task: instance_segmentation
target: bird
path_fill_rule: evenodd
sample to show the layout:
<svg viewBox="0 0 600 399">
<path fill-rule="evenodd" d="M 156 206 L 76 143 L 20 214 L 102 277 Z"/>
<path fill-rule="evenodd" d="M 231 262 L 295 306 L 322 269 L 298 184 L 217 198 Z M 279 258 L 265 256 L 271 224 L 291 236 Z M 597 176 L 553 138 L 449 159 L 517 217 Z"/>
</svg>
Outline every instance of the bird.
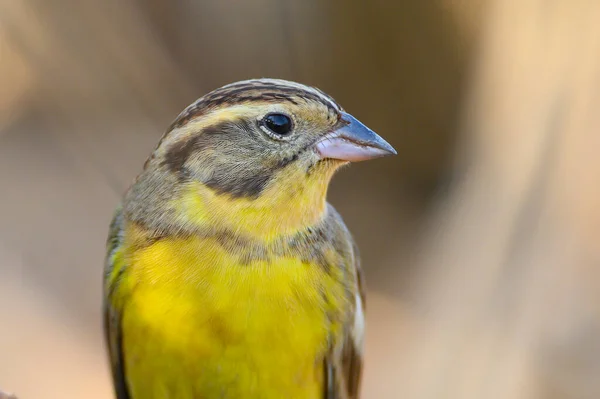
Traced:
<svg viewBox="0 0 600 399">
<path fill-rule="evenodd" d="M 346 111 L 333 98 L 317 88 L 286 80 L 261 78 L 235 82 L 213 90 L 184 109 L 166 131 L 117 207 L 109 229 L 104 274 L 104 330 L 116 399 L 211 399 L 216 398 L 285 399 L 359 399 L 365 322 L 364 285 L 357 246 L 338 212 L 326 200 L 329 184 L 335 172 L 347 164 L 396 154 L 394 147 Z"/>
</svg>

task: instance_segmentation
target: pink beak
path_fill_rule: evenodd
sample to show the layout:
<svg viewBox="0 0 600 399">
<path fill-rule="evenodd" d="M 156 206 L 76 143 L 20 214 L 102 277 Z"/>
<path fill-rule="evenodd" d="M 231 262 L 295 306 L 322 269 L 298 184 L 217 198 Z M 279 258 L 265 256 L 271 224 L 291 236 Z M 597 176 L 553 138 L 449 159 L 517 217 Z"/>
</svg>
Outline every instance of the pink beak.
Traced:
<svg viewBox="0 0 600 399">
<path fill-rule="evenodd" d="M 346 124 L 326 136 L 316 144 L 316 149 L 322 159 L 328 158 L 354 162 L 372 159 L 390 155 L 397 155 L 396 150 L 382 138 L 351 115 L 343 112 L 342 119 Z"/>
</svg>

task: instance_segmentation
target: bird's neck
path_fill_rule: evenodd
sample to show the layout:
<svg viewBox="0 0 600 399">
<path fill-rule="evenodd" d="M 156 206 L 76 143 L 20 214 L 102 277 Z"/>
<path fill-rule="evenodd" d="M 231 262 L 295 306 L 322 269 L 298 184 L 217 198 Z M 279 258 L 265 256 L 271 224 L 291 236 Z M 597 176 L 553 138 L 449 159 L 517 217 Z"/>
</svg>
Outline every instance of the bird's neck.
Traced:
<svg viewBox="0 0 600 399">
<path fill-rule="evenodd" d="M 327 185 L 314 182 L 291 182 L 266 191 L 256 198 L 232 198 L 226 195 L 220 195 L 200 183 L 193 183 L 183 192 L 178 205 L 178 212 L 186 223 L 190 223 L 193 227 L 219 229 L 224 228 L 251 237 L 268 241 L 284 235 L 290 235 L 320 222 L 325 215 L 326 203 Z"/>
<path fill-rule="evenodd" d="M 318 223 L 324 218 L 326 211 L 326 201 L 327 189 L 334 170 L 317 170 L 310 174 L 293 170 L 278 177 L 256 198 L 236 198 L 218 193 L 199 182 L 190 182 L 175 203 L 176 212 L 181 221 L 195 228 L 227 229 L 257 239 L 268 241 L 276 239 L 284 235 L 291 235 Z"/>
<path fill-rule="evenodd" d="M 318 224 L 325 218 L 327 209 L 326 196 L 331 177 L 342 164 L 335 161 L 326 160 L 318 163 L 309 169 L 300 167 L 285 168 L 272 178 L 267 186 L 255 197 L 237 197 L 220 192 L 196 180 L 181 181 L 176 175 L 147 170 L 141 174 L 126 195 L 123 209 L 127 219 L 143 227 L 154 235 L 181 234 L 185 235 L 210 231 L 226 231 L 259 241 L 268 242 L 298 233 Z"/>
</svg>

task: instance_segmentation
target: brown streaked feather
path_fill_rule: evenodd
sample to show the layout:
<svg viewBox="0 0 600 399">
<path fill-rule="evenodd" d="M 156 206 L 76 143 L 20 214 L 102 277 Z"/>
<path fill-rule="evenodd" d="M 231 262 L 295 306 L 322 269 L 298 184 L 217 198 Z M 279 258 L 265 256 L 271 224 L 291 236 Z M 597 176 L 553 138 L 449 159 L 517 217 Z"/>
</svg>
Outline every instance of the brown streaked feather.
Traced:
<svg viewBox="0 0 600 399">
<path fill-rule="evenodd" d="M 105 292 L 103 304 L 104 327 L 105 342 L 108 351 L 113 379 L 114 388 L 117 399 L 130 399 L 125 376 L 122 342 L 122 336 L 120 324 L 121 315 L 111 302 L 111 294 L 114 290 L 119 278 L 118 276 L 114 281 L 109 281 L 114 268 L 113 257 L 114 253 L 122 243 L 123 218 L 122 209 L 119 207 L 116 212 L 110 227 L 107 245 L 107 256 L 105 268 L 104 290 Z"/>
<path fill-rule="evenodd" d="M 115 393 L 117 399 L 130 399 L 125 377 L 124 364 L 122 345 L 122 337 L 120 325 L 120 316 L 116 310 L 105 300 L 104 307 L 104 327 L 105 337 L 111 364 L 111 368 Z"/>
<path fill-rule="evenodd" d="M 352 328 L 346 336 L 342 347 L 340 359 L 327 358 L 325 362 L 325 380 L 324 399 L 359 399 L 363 364 L 362 347 L 357 347 L 362 344 L 362 336 L 358 343 L 353 329 L 356 324 L 352 324 Z M 354 260 L 354 266 L 356 273 L 358 293 L 358 297 L 361 303 L 362 314 L 357 314 L 355 309 L 355 317 L 364 317 L 365 307 L 365 297 L 364 284 L 358 249 L 353 240 L 352 241 Z"/>
<path fill-rule="evenodd" d="M 257 102 L 270 103 L 288 102 L 296 105 L 301 102 L 312 101 L 320 103 L 329 110 L 330 117 L 339 117 L 339 112 L 344 109 L 330 96 L 317 88 L 302 85 L 289 81 L 274 79 L 251 79 L 230 84 L 216 89 L 200 98 L 183 110 L 170 125 L 157 144 L 156 148 L 160 147 L 163 142 L 172 131 L 182 127 L 191 121 L 218 109 L 240 104 Z M 154 151 L 144 164 L 145 170 L 149 165 L 156 155 Z"/>
<path fill-rule="evenodd" d="M 182 126 L 191 120 L 201 116 L 214 109 L 243 103 L 256 102 L 290 102 L 297 105 L 300 101 L 317 101 L 327 106 L 333 114 L 343 110 L 333 98 L 319 89 L 307 87 L 276 79 L 251 79 L 253 80 L 242 81 L 221 87 L 205 95 L 189 106 L 181 113 L 169 127 L 168 131 Z"/>
<path fill-rule="evenodd" d="M 363 348 L 358 348 L 353 336 L 351 342 L 345 345 L 343 353 L 342 364 L 348 390 L 348 399 L 357 399 L 360 395 L 360 388 L 362 373 L 363 361 L 362 354 Z M 360 256 L 358 252 L 358 248 L 353 241 L 355 268 L 357 275 L 357 283 L 359 298 L 361 303 L 362 317 L 365 318 L 366 306 L 366 295 L 364 286 L 364 282 L 362 270 L 360 262 Z M 363 324 L 366 322 L 363 318 Z M 362 342 L 363 337 L 360 338 Z M 355 314 L 355 317 L 359 316 Z"/>
</svg>

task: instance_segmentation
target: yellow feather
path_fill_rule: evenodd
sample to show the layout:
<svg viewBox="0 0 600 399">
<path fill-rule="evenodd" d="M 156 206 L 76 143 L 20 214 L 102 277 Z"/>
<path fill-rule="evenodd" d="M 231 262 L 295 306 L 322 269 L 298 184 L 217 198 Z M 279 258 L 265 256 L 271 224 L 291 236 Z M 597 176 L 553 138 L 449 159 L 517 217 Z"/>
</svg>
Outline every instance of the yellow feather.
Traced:
<svg viewBox="0 0 600 399">
<path fill-rule="evenodd" d="M 340 165 L 339 161 L 322 161 L 308 178 L 301 168 L 290 168 L 277 175 L 260 197 L 255 199 L 243 198 L 235 198 L 225 195 L 217 195 L 214 191 L 198 182 L 189 183 L 186 193 L 175 201 L 174 207 L 181 216 L 181 222 L 203 227 L 226 228 L 267 242 L 280 236 L 294 234 L 299 230 L 314 225 L 320 221 L 325 213 L 327 186 L 332 175 Z"/>
<path fill-rule="evenodd" d="M 133 397 L 147 399 L 171 397 L 181 399 L 206 397 L 273 398 L 317 398 L 323 390 L 323 361 L 332 331 L 340 331 L 340 326 L 329 324 L 328 312 L 338 312 L 348 305 L 343 302 L 345 293 L 336 276 L 329 274 L 319 265 L 306 264 L 295 258 L 279 258 L 272 263 L 258 261 L 245 265 L 238 264 L 235 256 L 223 250 L 214 240 L 195 238 L 162 240 L 131 255 L 130 273 L 121 282 L 116 301 L 123 303 L 121 326 L 124 338 L 123 344 L 127 376 Z"/>
</svg>

